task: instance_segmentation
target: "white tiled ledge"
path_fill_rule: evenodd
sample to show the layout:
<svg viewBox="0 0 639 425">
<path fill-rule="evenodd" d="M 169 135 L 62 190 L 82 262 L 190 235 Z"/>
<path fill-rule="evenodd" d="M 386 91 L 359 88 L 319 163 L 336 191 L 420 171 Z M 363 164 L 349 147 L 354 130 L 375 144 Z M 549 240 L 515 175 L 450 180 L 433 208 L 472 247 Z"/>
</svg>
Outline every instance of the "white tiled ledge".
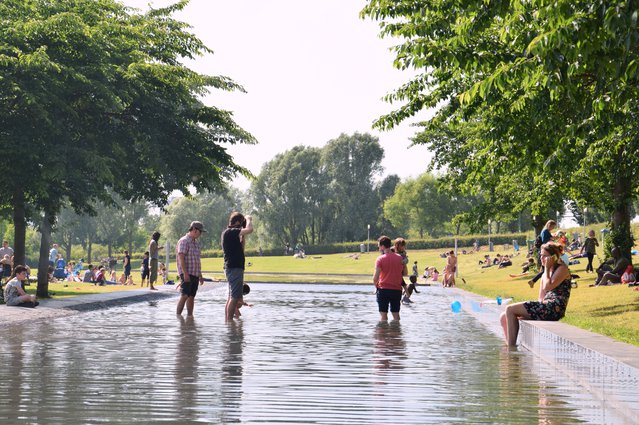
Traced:
<svg viewBox="0 0 639 425">
<path fill-rule="evenodd" d="M 639 348 L 632 345 L 616 341 L 608 337 L 559 322 L 531 321 L 521 321 L 519 341 L 521 345 L 561 371 L 572 380 L 582 386 L 606 404 L 632 421 L 639 420 L 639 399 L 636 392 L 639 387 Z"/>
</svg>

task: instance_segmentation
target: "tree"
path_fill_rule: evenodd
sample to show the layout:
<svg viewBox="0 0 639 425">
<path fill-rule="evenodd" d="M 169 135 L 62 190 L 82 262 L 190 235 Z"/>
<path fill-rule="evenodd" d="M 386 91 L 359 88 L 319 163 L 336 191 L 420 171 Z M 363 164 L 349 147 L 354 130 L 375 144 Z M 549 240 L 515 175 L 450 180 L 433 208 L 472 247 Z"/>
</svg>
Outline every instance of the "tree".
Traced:
<svg viewBox="0 0 639 425">
<path fill-rule="evenodd" d="M 111 201 L 111 194 L 116 193 L 126 200 L 145 200 L 163 207 L 174 190 L 188 192 L 190 187 L 198 191 L 219 190 L 224 180 L 239 173 L 250 174 L 236 163 L 223 147 L 224 143 L 253 143 L 253 137 L 237 126 L 229 112 L 202 104 L 198 99 L 211 89 L 243 90 L 228 78 L 198 74 L 180 63 L 211 51 L 188 30 L 188 25 L 170 18 L 172 14 L 184 8 L 188 1 L 181 0 L 174 5 L 140 14 L 133 12 L 114 0 L 34 1 L 7 0 L 0 3 L 0 68 L 0 138 L 3 148 L 3 161 L 7 166 L 5 184 L 10 190 L 0 192 L 0 207 L 12 207 L 15 230 L 16 261 L 24 262 L 24 237 L 28 220 L 41 217 L 42 246 L 40 250 L 38 295 L 47 297 L 46 254 L 61 205 L 69 205 L 78 213 L 92 210 L 98 200 Z"/>
<path fill-rule="evenodd" d="M 190 222 L 194 220 L 201 221 L 208 231 L 198 239 L 201 246 L 206 249 L 220 249 L 220 235 L 227 226 L 229 217 L 231 212 L 241 210 L 239 200 L 233 196 L 234 190 L 230 190 L 219 193 L 208 193 L 187 197 L 181 197 L 175 200 L 166 208 L 166 212 L 160 217 L 160 230 L 163 240 L 168 241 L 174 246 L 181 237 L 187 232 Z"/>
<path fill-rule="evenodd" d="M 499 177 L 519 175 L 520 189 L 515 202 L 551 197 L 576 200 L 579 205 L 605 208 L 611 216 L 611 239 L 628 255 L 632 242 L 629 225 L 631 204 L 638 187 L 639 158 L 634 154 L 639 146 L 639 130 L 636 125 L 639 81 L 639 40 L 636 5 L 632 2 L 596 2 L 581 0 L 566 2 L 522 1 L 489 3 L 478 1 L 432 3 L 371 0 L 361 14 L 381 21 L 382 35 L 403 37 L 403 43 L 396 47 L 396 67 L 421 70 L 416 77 L 388 97 L 389 101 L 405 103 L 398 109 L 377 121 L 378 127 L 391 127 L 424 108 L 440 106 L 431 122 L 425 124 L 426 135 L 418 142 L 430 144 L 428 131 L 449 130 L 450 142 L 448 164 L 458 170 L 471 169 L 464 181 L 474 184 L 489 176 L 485 164 L 504 166 Z M 532 214 L 541 213 L 545 205 L 532 205 Z M 435 150 L 447 151 L 441 144 L 434 143 Z"/>
<path fill-rule="evenodd" d="M 393 195 L 384 202 L 384 216 L 401 232 L 406 234 L 411 230 L 415 231 L 423 239 L 426 232 L 431 236 L 439 236 L 442 232 L 444 223 L 450 221 L 455 213 L 455 206 L 449 194 L 439 192 L 436 178 L 428 173 L 424 173 L 415 179 L 409 179 L 398 185 Z"/>
<path fill-rule="evenodd" d="M 261 172 L 253 182 L 250 189 L 251 198 L 260 222 L 264 225 L 265 229 L 280 246 L 288 243 L 294 246 L 298 241 L 304 244 L 321 243 L 325 238 L 331 223 L 324 210 L 325 205 L 328 198 L 326 190 L 328 182 L 327 177 L 321 168 L 321 149 L 298 146 L 277 156 L 272 160 L 263 165 Z"/>
<path fill-rule="evenodd" d="M 329 178 L 329 191 L 331 195 L 325 207 L 332 217 L 329 233 L 330 240 L 339 242 L 343 241 L 364 240 L 367 232 L 367 225 L 376 221 L 377 201 L 374 191 L 374 178 L 380 175 L 382 171 L 381 162 L 384 156 L 384 152 L 377 138 L 369 134 L 354 133 L 351 137 L 343 133 L 336 139 L 330 140 L 322 150 L 322 166 Z"/>
</svg>

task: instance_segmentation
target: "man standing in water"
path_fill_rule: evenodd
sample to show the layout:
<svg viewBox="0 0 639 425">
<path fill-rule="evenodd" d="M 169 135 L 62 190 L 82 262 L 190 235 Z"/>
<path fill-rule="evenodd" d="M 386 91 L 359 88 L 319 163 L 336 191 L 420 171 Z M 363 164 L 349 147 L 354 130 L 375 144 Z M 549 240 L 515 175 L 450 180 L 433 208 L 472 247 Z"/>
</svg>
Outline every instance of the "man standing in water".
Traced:
<svg viewBox="0 0 639 425">
<path fill-rule="evenodd" d="M 199 285 L 204 282 L 201 270 L 201 259 L 200 248 L 197 239 L 206 231 L 202 223 L 198 221 L 193 221 L 188 229 L 188 233 L 179 240 L 176 247 L 177 268 L 181 281 L 181 295 L 177 305 L 177 314 L 181 315 L 185 304 L 187 308 L 187 316 L 193 316 L 194 301 Z"/>
<path fill-rule="evenodd" d="M 389 305 L 393 320 L 400 320 L 399 314 L 401 302 L 403 276 L 407 276 L 408 272 L 406 264 L 404 264 L 401 256 L 391 251 L 391 240 L 386 236 L 381 236 L 378 241 L 379 247 L 381 254 L 376 260 L 373 281 L 377 290 L 377 300 L 381 321 L 387 321 Z"/>
<path fill-rule="evenodd" d="M 162 247 L 161 248 L 158 244 L 161 234 L 157 231 L 152 234 L 152 236 L 148 247 L 150 262 L 150 274 L 149 278 L 150 286 L 150 290 L 158 290 L 154 286 L 157 280 L 158 271 L 159 251 Z"/>
<path fill-rule="evenodd" d="M 229 219 L 229 224 L 222 234 L 221 238 L 221 242 L 224 254 L 224 263 L 225 273 L 229 286 L 229 293 L 225 309 L 225 313 L 226 321 L 232 321 L 238 304 L 243 302 L 243 292 L 245 261 L 244 249 L 246 236 L 253 232 L 252 217 L 248 215 L 245 218 L 240 212 L 233 212 Z"/>
</svg>

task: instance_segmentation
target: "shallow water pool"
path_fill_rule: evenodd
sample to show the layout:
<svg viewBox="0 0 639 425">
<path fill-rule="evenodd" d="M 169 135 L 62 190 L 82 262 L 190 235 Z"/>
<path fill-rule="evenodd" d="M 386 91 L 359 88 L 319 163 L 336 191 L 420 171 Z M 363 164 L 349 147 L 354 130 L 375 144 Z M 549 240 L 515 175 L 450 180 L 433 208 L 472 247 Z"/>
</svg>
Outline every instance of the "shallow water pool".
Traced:
<svg viewBox="0 0 639 425">
<path fill-rule="evenodd" d="M 507 351 L 501 340 L 466 313 L 452 314 L 450 292 L 440 287 L 422 288 L 411 306 L 402 307 L 402 323 L 379 323 L 372 286 L 253 284 L 247 300 L 256 306 L 242 308 L 243 318 L 232 324 L 224 323 L 225 288 L 205 286 L 196 299 L 194 320 L 175 316 L 175 299 L 89 312 L 41 323 L 4 328 L 0 342 L 0 423 L 76 424 L 119 423 L 231 423 L 414 424 L 471 423 L 522 424 L 623 423 L 583 389 L 572 385 L 561 374 L 526 351 Z"/>
</svg>

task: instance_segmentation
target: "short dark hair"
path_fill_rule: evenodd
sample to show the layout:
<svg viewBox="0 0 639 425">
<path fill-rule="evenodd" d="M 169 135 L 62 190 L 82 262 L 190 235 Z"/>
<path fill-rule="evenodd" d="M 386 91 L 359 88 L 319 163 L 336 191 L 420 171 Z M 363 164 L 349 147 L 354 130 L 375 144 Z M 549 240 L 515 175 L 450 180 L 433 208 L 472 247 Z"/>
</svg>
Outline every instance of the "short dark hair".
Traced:
<svg viewBox="0 0 639 425">
<path fill-rule="evenodd" d="M 26 266 L 22 265 L 17 265 L 14 269 L 14 275 L 16 275 L 23 272 L 28 272 L 28 268 Z"/>
<path fill-rule="evenodd" d="M 152 239 L 156 241 L 156 243 L 159 239 L 161 235 L 161 233 L 157 231 L 155 231 L 152 235 Z"/>
<path fill-rule="evenodd" d="M 391 246 L 391 239 L 388 237 L 384 235 L 383 235 L 379 237 L 378 241 L 379 245 L 384 247 L 385 248 L 390 248 Z"/>
</svg>

